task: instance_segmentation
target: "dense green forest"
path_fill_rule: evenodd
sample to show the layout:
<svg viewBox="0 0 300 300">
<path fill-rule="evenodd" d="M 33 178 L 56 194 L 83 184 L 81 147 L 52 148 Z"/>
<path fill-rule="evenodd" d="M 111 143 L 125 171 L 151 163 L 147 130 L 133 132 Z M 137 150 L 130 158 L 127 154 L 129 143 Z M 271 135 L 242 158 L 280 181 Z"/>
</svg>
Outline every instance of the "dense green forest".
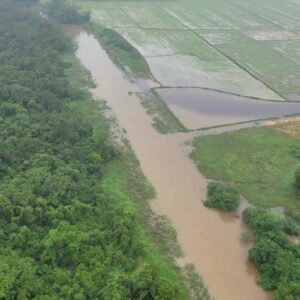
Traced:
<svg viewBox="0 0 300 300">
<path fill-rule="evenodd" d="M 283 217 L 262 209 L 250 208 L 249 206 L 243 213 L 244 222 L 252 228 L 255 236 L 255 243 L 249 251 L 249 258 L 257 267 L 261 274 L 260 284 L 266 289 L 271 290 L 275 289 L 275 300 L 293 300 L 300 299 L 300 244 L 293 243 L 290 236 L 299 236 L 300 230 L 299 225 L 292 219 Z"/>
<path fill-rule="evenodd" d="M 143 213 L 133 196 L 140 200 L 144 190 L 137 184 L 129 186 L 126 180 L 136 172 L 126 165 L 125 170 L 119 168 L 131 154 L 125 154 L 111 144 L 106 121 L 90 118 L 97 112 L 80 83 L 73 83 L 69 76 L 71 64 L 66 58 L 73 55 L 74 45 L 55 24 L 24 6 L 27 1 L 0 0 L 0 208 L 0 299 L 184 299 L 190 298 L 178 271 L 150 235 L 150 229 L 141 224 L 139 215 Z M 138 182 L 144 179 L 137 174 Z M 90 106 L 90 114 L 84 113 Z"/>
</svg>

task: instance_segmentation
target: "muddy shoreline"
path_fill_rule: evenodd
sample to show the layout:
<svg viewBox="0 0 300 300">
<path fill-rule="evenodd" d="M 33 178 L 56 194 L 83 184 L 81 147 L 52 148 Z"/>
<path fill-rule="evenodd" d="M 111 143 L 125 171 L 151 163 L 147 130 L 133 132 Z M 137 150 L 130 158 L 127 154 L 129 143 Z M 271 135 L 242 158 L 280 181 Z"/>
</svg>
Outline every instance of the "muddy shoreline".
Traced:
<svg viewBox="0 0 300 300">
<path fill-rule="evenodd" d="M 92 92 L 95 98 L 105 99 L 121 125 L 126 131 L 129 140 L 141 165 L 142 170 L 157 192 L 157 197 L 152 202 L 152 207 L 156 213 L 168 215 L 178 235 L 178 241 L 185 254 L 184 262 L 194 263 L 196 269 L 202 276 L 212 296 L 217 300 L 250 299 L 271 299 L 271 294 L 264 292 L 256 283 L 257 273 L 254 267 L 247 260 L 248 247 L 243 245 L 239 239 L 244 227 L 240 219 L 231 214 L 225 214 L 217 213 L 204 207 L 201 202 L 205 198 L 207 181 L 205 177 L 199 172 L 194 164 L 187 156 L 188 149 L 184 145 L 189 136 L 184 134 L 161 135 L 155 131 L 151 124 L 151 120 L 142 107 L 135 93 L 142 90 L 135 84 L 130 82 L 123 72 L 114 65 L 95 38 L 83 31 L 73 32 L 78 48 L 76 54 L 83 65 L 90 71 L 97 86 Z"/>
</svg>

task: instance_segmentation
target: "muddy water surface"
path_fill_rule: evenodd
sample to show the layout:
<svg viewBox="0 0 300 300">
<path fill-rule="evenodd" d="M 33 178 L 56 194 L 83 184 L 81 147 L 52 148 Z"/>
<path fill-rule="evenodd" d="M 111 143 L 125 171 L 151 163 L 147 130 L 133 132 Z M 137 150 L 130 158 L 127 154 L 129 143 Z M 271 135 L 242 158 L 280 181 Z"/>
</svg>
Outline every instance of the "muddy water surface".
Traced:
<svg viewBox="0 0 300 300">
<path fill-rule="evenodd" d="M 207 181 L 198 171 L 190 159 L 186 157 L 183 146 L 185 135 L 159 135 L 151 125 L 151 120 L 141 106 L 138 98 L 131 92 L 140 91 L 138 86 L 128 81 L 124 75 L 112 62 L 94 37 L 82 31 L 77 33 L 75 38 L 78 45 L 77 55 L 81 62 L 91 73 L 98 86 L 93 92 L 96 97 L 107 100 L 108 104 L 112 109 L 120 123 L 126 130 L 132 146 L 140 162 L 144 173 L 157 191 L 157 197 L 153 202 L 153 209 L 160 214 L 168 214 L 178 234 L 178 240 L 185 254 L 185 260 L 194 264 L 197 270 L 203 277 L 212 296 L 217 300 L 253 300 L 268 299 L 269 295 L 262 290 L 255 282 L 256 273 L 253 267 L 247 263 L 247 248 L 240 244 L 239 237 L 243 229 L 240 220 L 230 215 L 220 215 L 215 212 L 204 207 L 201 202 L 205 197 Z"/>
<path fill-rule="evenodd" d="M 280 117 L 300 112 L 300 103 L 290 103 L 286 102 L 257 100 L 214 91 L 195 88 L 169 88 L 165 89 L 158 89 L 157 91 L 161 97 L 186 128 L 191 129 L 197 129 L 236 123 L 245 122 L 262 119 Z"/>
</svg>

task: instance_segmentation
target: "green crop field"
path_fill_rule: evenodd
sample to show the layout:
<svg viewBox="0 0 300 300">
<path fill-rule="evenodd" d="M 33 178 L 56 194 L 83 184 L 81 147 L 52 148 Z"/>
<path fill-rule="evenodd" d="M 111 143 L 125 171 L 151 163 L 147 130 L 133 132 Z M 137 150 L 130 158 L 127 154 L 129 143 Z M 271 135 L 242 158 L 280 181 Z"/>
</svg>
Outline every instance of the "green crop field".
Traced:
<svg viewBox="0 0 300 300">
<path fill-rule="evenodd" d="M 230 1 L 212 0 L 173 0 L 165 1 L 76 1 L 77 5 L 86 10 L 91 10 L 93 22 L 116 31 L 139 51 L 145 58 L 154 76 L 163 86 L 174 87 L 194 87 L 211 88 L 226 92 L 270 100 L 297 100 L 300 93 L 300 66 L 299 62 L 300 30 L 300 5 L 295 1 L 291 0 L 283 2 L 278 0 L 255 1 L 237 0 Z M 226 73 L 220 66 L 226 66 Z M 170 68 L 169 63 L 174 63 Z"/>
<path fill-rule="evenodd" d="M 180 54 L 187 55 L 194 55 L 203 60 L 224 60 L 224 57 L 219 52 L 196 35 L 194 32 L 190 31 L 153 30 L 133 29 L 117 29 L 117 31 L 133 45 L 144 56 L 156 56 Z"/>
</svg>

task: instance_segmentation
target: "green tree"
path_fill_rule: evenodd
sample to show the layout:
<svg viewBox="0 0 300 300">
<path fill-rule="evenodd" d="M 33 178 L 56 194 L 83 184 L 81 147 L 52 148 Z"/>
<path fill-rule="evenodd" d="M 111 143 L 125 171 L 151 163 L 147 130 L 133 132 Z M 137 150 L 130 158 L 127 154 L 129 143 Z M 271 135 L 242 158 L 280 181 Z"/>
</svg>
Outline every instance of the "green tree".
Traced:
<svg viewBox="0 0 300 300">
<path fill-rule="evenodd" d="M 84 246 L 84 242 L 88 239 L 87 235 L 68 223 L 63 221 L 59 223 L 58 228 L 50 230 L 47 238 L 44 243 L 45 249 L 42 255 L 43 261 L 48 262 L 54 263 L 58 266 L 63 267 L 69 267 L 74 266 L 79 263 L 81 258 L 80 255 Z"/>
<path fill-rule="evenodd" d="M 209 183 L 208 188 L 208 199 L 204 202 L 205 206 L 210 207 L 216 208 L 220 209 L 224 211 L 232 211 L 238 208 L 240 200 L 240 197 L 238 191 L 233 187 L 227 184 L 212 182 L 214 183 Z"/>
</svg>

